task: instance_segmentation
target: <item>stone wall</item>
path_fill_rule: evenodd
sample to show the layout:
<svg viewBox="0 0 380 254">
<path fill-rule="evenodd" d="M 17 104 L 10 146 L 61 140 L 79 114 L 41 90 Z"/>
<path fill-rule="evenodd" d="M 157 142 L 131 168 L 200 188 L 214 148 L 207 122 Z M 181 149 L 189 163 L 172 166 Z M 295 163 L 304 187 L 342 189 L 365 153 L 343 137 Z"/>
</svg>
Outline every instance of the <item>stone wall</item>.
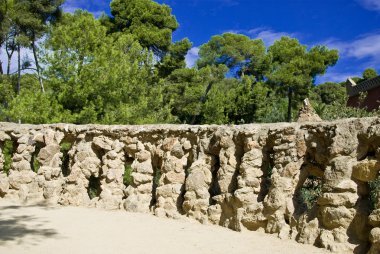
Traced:
<svg viewBox="0 0 380 254">
<path fill-rule="evenodd" d="M 227 126 L 154 125 L 150 126 L 99 126 L 93 125 L 79 126 L 63 124 L 34 126 L 0 123 L 0 197 L 25 201 L 46 201 L 54 204 L 97 207 L 108 209 L 123 209 L 133 212 L 153 213 L 157 216 L 173 218 L 189 217 L 204 224 L 215 224 L 239 231 L 248 230 L 258 230 L 277 235 L 281 238 L 291 238 L 301 243 L 315 245 L 335 252 L 380 253 L 380 196 L 372 186 L 380 169 L 380 118 L 362 118 L 332 122 Z"/>
</svg>

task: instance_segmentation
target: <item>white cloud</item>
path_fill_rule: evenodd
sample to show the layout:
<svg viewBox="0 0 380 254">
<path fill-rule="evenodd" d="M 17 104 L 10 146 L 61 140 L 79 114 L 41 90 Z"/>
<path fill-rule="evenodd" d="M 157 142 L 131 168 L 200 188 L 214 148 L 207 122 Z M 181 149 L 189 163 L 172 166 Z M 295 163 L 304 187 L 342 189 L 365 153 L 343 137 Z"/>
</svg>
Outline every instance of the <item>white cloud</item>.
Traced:
<svg viewBox="0 0 380 254">
<path fill-rule="evenodd" d="M 199 57 L 198 52 L 199 54 L 199 48 L 197 47 L 192 47 L 188 52 L 185 58 L 186 65 L 189 69 L 190 68 L 194 67 L 196 62 Z"/>
<path fill-rule="evenodd" d="M 100 17 L 104 12 L 105 11 L 94 11 L 96 12 L 90 12 L 93 13 L 93 14 L 96 19 Z"/>
<path fill-rule="evenodd" d="M 80 6 L 75 2 L 77 1 L 71 0 L 66 0 L 64 4 L 62 6 L 63 10 L 66 12 L 72 13 L 75 12 L 76 9 L 80 9 L 82 7 L 78 7 Z"/>
<path fill-rule="evenodd" d="M 252 38 L 262 39 L 264 42 L 266 46 L 268 46 L 272 45 L 275 41 L 280 39 L 281 37 L 286 36 L 294 37 L 297 35 L 296 33 L 278 32 L 266 27 L 256 27 L 258 28 L 247 29 L 249 30 L 237 29 L 233 29 L 224 31 L 223 33 L 224 33 L 244 34 L 249 36 Z"/>
<path fill-rule="evenodd" d="M 227 30 L 222 32 L 223 34 L 226 33 L 237 34 L 241 33 L 245 33 L 244 30 L 235 30 L 231 29 L 233 30 Z"/>
<path fill-rule="evenodd" d="M 335 39 L 331 39 L 321 43 L 324 44 L 331 48 L 337 48 L 340 52 L 340 56 L 346 58 L 364 59 L 368 59 L 369 64 L 373 65 L 374 64 L 380 64 L 380 33 L 376 33 L 372 34 L 368 34 L 360 37 L 351 41 L 343 41 Z"/>
<path fill-rule="evenodd" d="M 294 37 L 296 35 L 295 34 L 284 32 L 278 32 L 271 30 L 273 29 L 268 29 L 263 27 L 262 28 L 258 28 L 250 29 L 248 32 L 249 35 L 256 38 L 262 39 L 267 46 L 272 45 L 275 41 L 280 39 L 281 37 L 286 36 Z"/>
<path fill-rule="evenodd" d="M 75 11 L 76 9 L 77 11 L 78 7 L 72 6 L 63 6 L 63 8 L 64 12 L 69 13 L 74 13 Z"/>
<path fill-rule="evenodd" d="M 339 83 L 347 80 L 348 78 L 353 77 L 360 77 L 363 75 L 360 73 L 353 73 L 349 72 L 345 73 L 346 72 L 341 72 L 327 71 L 327 73 L 322 76 L 318 76 L 317 78 L 317 82 L 315 83 L 319 84 L 327 82 L 334 82 Z"/>
<path fill-rule="evenodd" d="M 380 0 L 357 0 L 363 7 L 369 10 L 374 11 L 380 11 Z"/>
<path fill-rule="evenodd" d="M 95 18 L 97 18 L 103 13 L 105 9 L 104 8 L 106 7 L 105 2 L 100 1 L 100 2 L 89 0 L 80 1 L 72 0 L 66 0 L 62 7 L 64 11 L 69 13 L 73 13 L 78 9 L 85 9 L 90 12 L 94 14 Z M 96 11 L 91 11 L 88 9 L 92 7 L 96 9 Z"/>
</svg>

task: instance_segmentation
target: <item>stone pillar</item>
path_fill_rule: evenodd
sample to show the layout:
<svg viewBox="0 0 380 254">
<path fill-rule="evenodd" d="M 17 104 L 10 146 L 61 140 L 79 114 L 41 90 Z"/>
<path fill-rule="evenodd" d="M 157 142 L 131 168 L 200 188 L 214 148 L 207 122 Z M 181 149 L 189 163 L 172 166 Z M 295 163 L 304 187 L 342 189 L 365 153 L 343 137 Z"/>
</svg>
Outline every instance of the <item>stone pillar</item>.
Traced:
<svg viewBox="0 0 380 254">
<path fill-rule="evenodd" d="M 44 145 L 37 156 L 37 159 L 40 165 L 38 172 L 38 179 L 39 185 L 43 190 L 43 195 L 46 200 L 51 203 L 57 204 L 64 185 L 64 180 L 61 167 L 62 165 L 62 154 L 60 151 L 60 143 L 64 137 L 63 133 L 58 131 L 56 132 L 50 129 L 47 129 L 40 133 L 37 133 L 34 137 L 34 141 Z"/>
<path fill-rule="evenodd" d="M 86 140 L 85 134 L 79 134 L 76 141 L 73 146 L 69 152 L 70 159 L 71 161 L 69 169 L 70 169 L 70 174 L 66 178 L 66 183 L 61 196 L 59 203 L 63 205 L 85 206 L 89 206 L 93 202 L 97 202 L 97 199 L 91 201 L 88 192 L 89 184 L 89 180 L 92 175 L 98 179 L 100 175 L 101 165 L 101 161 L 98 156 L 95 152 L 92 147 L 92 142 Z"/>
<path fill-rule="evenodd" d="M 191 145 L 184 148 L 180 141 L 176 138 L 167 138 L 163 141 L 162 148 L 164 152 L 162 160 L 161 175 L 156 192 L 156 201 L 155 214 L 160 217 L 179 218 L 181 214 L 182 210 L 183 197 L 181 196 L 185 190 L 186 168 L 188 161 L 187 162 L 189 154 L 187 150 L 191 149 Z"/>
<path fill-rule="evenodd" d="M 221 128 L 214 134 L 217 141 L 216 147 L 220 149 L 218 154 L 219 164 L 219 169 L 217 169 L 217 183 L 220 193 L 220 194 L 211 198 L 217 203 L 215 205 L 211 205 L 208 210 L 209 216 L 211 223 L 224 226 L 236 230 L 240 230 L 238 219 L 236 212 L 238 202 L 233 194 L 237 188 L 237 181 L 238 169 L 241 157 L 243 156 L 243 149 L 237 151 L 237 146 L 243 147 L 242 143 L 237 144 L 232 130 L 224 129 Z"/>
<path fill-rule="evenodd" d="M 356 205 L 359 198 L 357 184 L 351 180 L 352 171 L 352 167 L 355 161 L 356 160 L 349 156 L 342 156 L 332 159 L 330 163 L 331 165 L 327 167 L 324 173 L 324 181 L 322 191 L 323 191 L 322 195 L 317 202 L 319 206 L 318 218 L 322 227 L 320 235 L 320 243 L 323 247 L 332 251 L 353 251 L 356 245 L 354 244 L 350 244 L 348 240 L 348 232 L 353 225 L 358 228 L 362 227 L 363 221 L 354 221 L 355 217 L 361 215 L 357 212 Z M 355 235 L 351 234 L 351 241 L 352 243 L 356 240 Z M 364 224 L 366 223 L 364 219 Z"/>
<path fill-rule="evenodd" d="M 101 191 L 98 203 L 97 202 L 96 206 L 103 208 L 112 210 L 121 208 L 122 204 L 122 200 L 124 196 L 124 192 L 125 188 L 123 181 L 123 176 L 125 169 L 125 161 L 124 144 L 118 140 L 114 140 L 103 136 L 99 137 L 95 137 L 93 141 L 94 145 L 105 152 L 102 158 L 103 163 L 101 177 Z"/>
<path fill-rule="evenodd" d="M 149 213 L 151 208 L 153 185 L 153 177 L 154 171 L 152 165 L 152 155 L 150 151 L 146 150 L 144 144 L 136 138 L 127 137 L 122 139 L 126 144 L 126 150 L 129 155 L 134 157 L 135 159 L 132 164 L 132 184 L 128 186 L 125 192 L 126 196 L 126 199 L 124 203 L 124 207 L 127 211 L 134 212 L 138 212 Z"/>
<path fill-rule="evenodd" d="M 362 225 L 361 231 L 355 232 L 357 236 L 362 236 L 363 238 L 361 239 L 363 242 L 369 238 L 371 245 L 370 254 L 380 253 L 380 189 L 375 194 L 377 198 L 374 205 L 374 209 L 371 213 L 368 218 L 368 223 L 373 227 L 372 230 Z M 380 169 L 380 159 L 372 158 L 367 158 L 354 164 L 353 168 L 352 177 L 357 180 L 359 180 L 358 182 L 368 185 L 368 182 L 375 180 L 378 176 Z M 361 222 L 364 223 L 366 218 L 362 218 Z M 368 236 L 368 231 L 370 232 Z"/>
<path fill-rule="evenodd" d="M 14 190 L 10 194 L 13 196 L 18 194 L 19 199 L 23 201 L 27 201 L 42 200 L 43 198 L 42 192 L 40 189 L 37 179 L 37 174 L 32 171 L 31 163 L 33 154 L 35 150 L 35 141 L 33 141 L 33 134 L 26 132 L 13 132 L 11 135 L 16 139 L 17 147 L 16 151 L 12 158 L 12 166 L 9 175 L 9 181 L 10 187 Z"/>
<path fill-rule="evenodd" d="M 292 127 L 288 127 L 284 129 L 274 129 L 269 132 L 269 138 L 274 139 L 274 145 L 273 149 L 274 153 L 274 159 L 273 157 L 274 166 L 272 170 L 271 181 L 271 186 L 268 194 L 264 200 L 264 214 L 268 220 L 265 231 L 268 233 L 277 233 L 280 238 L 291 238 L 295 237 L 294 233 L 297 233 L 296 225 L 293 217 L 295 210 L 293 199 L 296 188 L 299 181 L 300 170 L 304 161 L 303 158 L 305 154 L 306 148 L 301 137 L 297 137 L 297 131 Z"/>
<path fill-rule="evenodd" d="M 4 171 L 4 164 L 5 160 L 3 152 L 4 143 L 6 140 L 10 140 L 10 136 L 3 132 L 0 132 L 0 198 L 4 197 L 8 192 L 9 190 L 9 182 L 7 174 Z"/>
<path fill-rule="evenodd" d="M 241 216 L 240 221 L 242 226 L 250 230 L 257 230 L 260 228 L 265 228 L 267 220 L 263 214 L 263 202 L 259 202 L 259 196 L 262 190 L 262 188 L 264 173 L 262 169 L 264 156 L 263 151 L 263 146 L 265 142 L 265 136 L 253 135 L 254 136 L 244 138 L 244 155 L 239 169 L 238 184 L 238 190 L 235 191 L 235 196 L 239 203 L 240 207 L 237 212 Z"/>
<path fill-rule="evenodd" d="M 189 175 L 186 180 L 186 190 L 184 198 L 183 209 L 186 215 L 191 218 L 195 219 L 203 224 L 208 224 L 208 208 L 210 204 L 210 195 L 209 191 L 212 180 L 212 173 L 214 169 L 215 161 L 214 156 L 206 154 L 202 154 L 191 166 L 189 170 Z"/>
<path fill-rule="evenodd" d="M 367 253 L 371 254 L 375 254 L 380 253 L 380 190 L 377 194 L 377 198 L 375 206 L 375 210 L 372 211 L 369 217 L 369 224 L 373 227 L 370 232 L 369 237 L 369 239 L 371 243 L 371 247 L 369 252 Z"/>
</svg>

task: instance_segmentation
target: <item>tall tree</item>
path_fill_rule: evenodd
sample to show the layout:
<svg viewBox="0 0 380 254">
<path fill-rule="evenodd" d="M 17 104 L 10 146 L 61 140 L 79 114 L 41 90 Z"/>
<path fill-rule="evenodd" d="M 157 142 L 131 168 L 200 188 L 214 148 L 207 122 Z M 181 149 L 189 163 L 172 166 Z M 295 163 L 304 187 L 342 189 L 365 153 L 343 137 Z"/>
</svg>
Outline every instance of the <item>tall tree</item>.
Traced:
<svg viewBox="0 0 380 254">
<path fill-rule="evenodd" d="M 48 24 L 56 21 L 61 15 L 61 10 L 60 6 L 63 4 L 64 0 L 15 0 L 15 7 L 19 12 L 15 19 L 16 23 L 19 28 L 21 34 L 29 39 L 29 46 L 32 50 L 36 69 L 39 80 L 41 91 L 44 92 L 45 90 L 42 79 L 41 68 L 39 62 L 36 42 L 46 33 L 48 28 Z"/>
<path fill-rule="evenodd" d="M 190 69 L 186 68 L 174 70 L 172 74 L 167 77 L 165 81 L 165 94 L 164 100 L 172 109 L 172 114 L 178 118 L 180 122 L 192 124 L 202 123 L 204 108 L 212 88 L 224 79 L 224 75 L 228 69 L 225 65 L 214 66 L 205 67 L 199 70 L 194 68 Z"/>
<path fill-rule="evenodd" d="M 156 74 L 152 54 L 143 49 L 139 43 L 130 34 L 106 35 L 106 28 L 88 12 L 77 11 L 73 14 L 64 14 L 62 21 L 53 28 L 48 40 L 48 47 L 46 60 L 47 68 L 46 74 L 50 81 L 50 86 L 58 101 L 62 105 L 64 110 L 70 111 L 75 123 L 115 123 L 132 124 L 162 122 L 171 121 L 171 116 L 167 106 L 162 104 L 161 84 L 154 83 Z"/>
<path fill-rule="evenodd" d="M 8 34 L 10 29 L 10 19 L 9 15 L 11 7 L 10 9 L 10 5 L 12 3 L 8 0 L 0 0 L 0 53 L 1 55 L 1 50 L 3 47 L 4 43 L 6 43 Z M 3 65 L 2 61 L 0 61 L 0 74 L 2 74 L 4 73 L 2 64 Z"/>
<path fill-rule="evenodd" d="M 222 64 L 227 66 L 237 77 L 244 75 L 253 75 L 258 79 L 262 79 L 265 71 L 269 65 L 268 59 L 266 56 L 266 50 L 264 43 L 261 39 L 251 39 L 245 35 L 229 33 L 224 33 L 226 34 L 213 36 L 210 41 L 200 47 L 199 58 L 196 65 L 200 68 L 210 65 L 218 65 Z"/>
<path fill-rule="evenodd" d="M 316 86 L 311 90 L 310 99 L 318 103 L 320 102 L 321 103 L 329 105 L 334 103 L 335 102 L 339 102 L 342 104 L 346 103 L 345 98 L 346 100 L 346 86 L 345 82 L 340 83 L 326 82 L 327 83 L 320 84 Z"/>
<path fill-rule="evenodd" d="M 363 75 L 362 75 L 364 80 L 370 79 L 375 77 L 379 75 L 378 74 L 376 70 L 372 68 L 368 68 L 364 70 Z"/>
<path fill-rule="evenodd" d="M 15 26 L 12 26 L 6 37 L 5 48 L 7 56 L 7 70 L 6 74 L 9 76 L 10 75 L 11 67 L 11 60 L 15 51 L 17 51 L 18 46 L 17 43 L 16 39 L 17 37 L 17 31 Z"/>
<path fill-rule="evenodd" d="M 288 103 L 288 108 L 287 119 L 290 123 L 292 119 L 292 107 L 296 106 L 299 101 L 303 99 L 303 96 L 307 95 L 314 82 L 317 75 L 324 74 L 328 67 L 335 65 L 339 57 L 337 50 L 330 50 L 324 46 L 314 46 L 309 51 L 305 45 L 301 45 L 297 39 L 287 37 L 283 37 L 268 48 L 268 52 L 272 59 L 272 63 L 271 70 L 267 76 L 269 83 L 281 91 L 287 93 Z"/>
<path fill-rule="evenodd" d="M 151 0 L 113 0 L 110 5 L 113 18 L 113 25 L 112 30 L 131 34 L 138 40 L 142 47 L 152 50 L 157 56 L 162 57 L 169 48 L 172 42 L 172 32 L 178 28 L 178 24 L 175 16 L 171 14 L 171 8 L 164 4 L 159 4 Z"/>
<path fill-rule="evenodd" d="M 186 55 L 188 51 L 191 48 L 192 44 L 187 38 L 180 41 L 176 42 L 169 46 L 169 48 L 162 60 L 162 61 L 158 63 L 158 73 L 160 77 L 164 78 L 170 75 L 174 70 L 184 68 L 186 67 L 185 58 Z"/>
<path fill-rule="evenodd" d="M 101 26 L 100 22 L 95 19 L 92 14 L 84 11 L 78 10 L 73 14 L 65 13 L 57 26 L 53 27 L 47 41 L 47 74 L 51 81 L 51 86 L 54 92 L 58 93 L 60 102 L 65 108 L 70 110 L 75 113 L 83 109 L 86 104 L 86 92 L 87 88 L 84 88 L 80 78 L 81 73 L 84 67 L 89 64 L 94 60 L 96 52 L 101 48 L 103 44 L 107 43 L 106 28 Z"/>
</svg>

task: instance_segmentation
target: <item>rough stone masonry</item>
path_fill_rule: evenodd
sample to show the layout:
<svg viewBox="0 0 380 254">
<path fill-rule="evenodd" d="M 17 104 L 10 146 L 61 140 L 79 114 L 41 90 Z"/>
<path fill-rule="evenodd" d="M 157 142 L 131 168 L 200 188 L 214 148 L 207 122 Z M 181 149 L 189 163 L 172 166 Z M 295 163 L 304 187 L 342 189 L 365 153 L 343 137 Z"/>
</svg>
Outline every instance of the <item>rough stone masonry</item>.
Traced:
<svg viewBox="0 0 380 254">
<path fill-rule="evenodd" d="M 223 126 L 155 125 L 147 126 L 105 126 L 91 125 L 79 126 L 66 124 L 46 125 L 23 125 L 0 123 L 0 198 L 27 201 L 46 201 L 54 204 L 99 207 L 107 209 L 123 209 L 133 212 L 153 213 L 158 216 L 173 218 L 189 217 L 204 224 L 214 224 L 237 230 L 260 230 L 306 244 L 312 244 L 335 252 L 380 253 L 380 196 L 372 183 L 376 180 L 380 169 L 380 118 L 363 118 L 328 122 L 286 123 L 257 125 Z M 130 174 L 130 180 L 126 181 L 124 174 Z M 306 193 L 311 197 L 308 203 Z"/>
</svg>

